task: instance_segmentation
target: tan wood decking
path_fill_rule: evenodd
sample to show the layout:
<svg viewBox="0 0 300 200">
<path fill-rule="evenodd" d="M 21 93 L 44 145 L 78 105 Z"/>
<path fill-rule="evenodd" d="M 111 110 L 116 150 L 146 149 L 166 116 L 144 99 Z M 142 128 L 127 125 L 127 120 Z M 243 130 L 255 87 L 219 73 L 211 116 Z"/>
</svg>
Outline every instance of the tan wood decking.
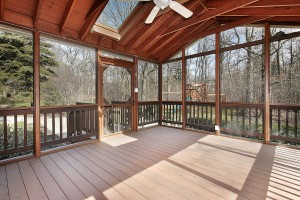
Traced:
<svg viewBox="0 0 300 200">
<path fill-rule="evenodd" d="M 51 199 L 55 200 L 66 199 L 155 199 L 159 200 L 170 199 L 210 199 L 214 200 L 223 199 L 247 199 L 251 200 L 268 199 L 300 199 L 300 151 L 282 147 L 271 146 L 240 140 L 162 127 L 158 127 L 124 135 L 118 135 L 106 138 L 100 143 L 95 143 L 48 155 L 35 159 L 26 160 L 0 167 L 0 199 Z"/>
</svg>

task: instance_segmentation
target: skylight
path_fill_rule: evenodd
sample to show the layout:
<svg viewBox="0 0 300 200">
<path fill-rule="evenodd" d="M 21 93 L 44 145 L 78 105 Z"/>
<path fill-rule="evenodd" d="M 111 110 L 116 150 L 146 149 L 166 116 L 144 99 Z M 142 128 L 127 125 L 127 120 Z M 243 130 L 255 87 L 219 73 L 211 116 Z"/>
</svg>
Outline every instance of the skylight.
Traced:
<svg viewBox="0 0 300 200">
<path fill-rule="evenodd" d="M 131 1 L 113 0 L 109 0 L 109 1 L 105 8 L 97 20 L 97 22 L 105 25 L 115 29 L 119 29 L 119 28 L 129 15 L 133 9 L 134 9 L 138 2 L 139 1 Z"/>
</svg>

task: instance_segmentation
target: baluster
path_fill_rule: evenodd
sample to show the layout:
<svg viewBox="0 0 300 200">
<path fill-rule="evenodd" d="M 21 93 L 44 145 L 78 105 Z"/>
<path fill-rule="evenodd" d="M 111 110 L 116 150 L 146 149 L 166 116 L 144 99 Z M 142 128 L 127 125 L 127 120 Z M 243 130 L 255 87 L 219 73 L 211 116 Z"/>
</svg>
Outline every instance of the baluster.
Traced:
<svg viewBox="0 0 300 200">
<path fill-rule="evenodd" d="M 204 107 L 205 106 L 201 105 L 201 112 L 202 110 L 201 117 L 201 124 L 204 125 Z"/>
<path fill-rule="evenodd" d="M 208 106 L 207 105 L 205 106 L 206 112 L 206 126 L 208 123 Z"/>
<path fill-rule="evenodd" d="M 77 115 L 76 117 L 77 114 L 75 110 L 72 112 L 74 113 L 73 116 L 73 132 L 74 130 L 73 135 L 74 136 L 75 136 L 77 135 L 77 131 L 76 127 L 77 129 L 76 123 L 76 119 Z"/>
<path fill-rule="evenodd" d="M 287 138 L 288 136 L 288 132 L 289 134 L 288 127 L 289 121 L 288 116 L 289 118 L 289 112 L 287 108 L 286 111 L 286 127 L 285 132 Z"/>
<path fill-rule="evenodd" d="M 200 105 L 197 105 L 197 125 L 201 124 L 200 123 Z"/>
<path fill-rule="evenodd" d="M 242 122 L 242 130 L 245 130 L 245 116 L 246 110 L 247 109 L 243 108 Z"/>
<path fill-rule="evenodd" d="M 60 139 L 64 138 L 63 137 L 63 121 L 62 112 L 59 113 L 60 123 Z"/>
<path fill-rule="evenodd" d="M 47 113 L 44 113 L 44 143 L 48 142 L 47 141 Z"/>
<path fill-rule="evenodd" d="M 233 108 L 230 108 L 231 113 L 230 118 L 230 127 L 232 130 L 233 126 Z"/>
<path fill-rule="evenodd" d="M 24 114 L 24 147 L 28 146 L 27 145 L 27 139 L 28 141 L 27 136 L 28 132 L 27 131 L 27 114 Z"/>
<path fill-rule="evenodd" d="M 8 139 L 7 134 L 8 136 L 7 130 L 8 132 L 7 127 L 8 129 L 7 122 L 7 116 L 4 116 L 4 150 L 7 150 L 8 148 Z"/>
<path fill-rule="evenodd" d="M 294 137 L 297 138 L 297 120 L 298 122 L 297 117 L 297 110 L 294 110 L 294 116 L 295 114 L 294 121 L 295 119 L 294 124 Z"/>
<path fill-rule="evenodd" d="M 250 107 L 249 109 L 249 130 L 251 133 L 251 113 L 252 109 Z"/>
<path fill-rule="evenodd" d="M 18 128 L 17 119 L 17 115 L 14 115 L 14 138 L 15 142 L 14 140 L 15 144 L 15 148 L 18 148 Z"/>
<path fill-rule="evenodd" d="M 278 109 L 278 124 L 277 122 L 278 126 L 278 133 L 280 136 L 281 126 L 280 128 L 281 124 L 281 111 L 282 110 Z"/>
<path fill-rule="evenodd" d="M 211 107 L 210 105 L 210 124 L 208 125 L 212 125 L 213 124 L 212 122 L 213 120 L 212 121 L 213 117 L 213 113 L 212 115 L 213 109 L 212 105 Z"/>
<path fill-rule="evenodd" d="M 196 124 L 196 105 L 193 105 L 193 124 Z"/>
<path fill-rule="evenodd" d="M 228 118 L 227 114 L 228 114 L 227 112 L 227 108 L 225 106 L 224 110 L 225 108 L 225 128 L 228 128 L 228 124 L 227 126 L 228 122 Z"/>
<path fill-rule="evenodd" d="M 52 113 L 52 139 L 54 142 L 55 138 L 55 113 Z"/>
<path fill-rule="evenodd" d="M 82 135 L 82 128 L 83 130 L 82 123 L 82 119 L 83 121 L 82 114 L 82 110 L 79 110 L 79 134 Z"/>
<path fill-rule="evenodd" d="M 255 131 L 258 132 L 258 108 L 256 108 L 256 117 L 255 121 L 256 119 L 255 124 Z M 272 115 L 272 112 L 271 113 Z M 272 123 L 272 122 L 271 121 L 271 123 Z M 271 127 L 272 127 L 272 126 L 271 125 Z M 271 130 L 272 130 L 272 129 L 271 128 Z"/>
<path fill-rule="evenodd" d="M 239 126 L 239 108 L 236 108 L 236 119 L 237 129 L 239 130 L 240 129 Z"/>
</svg>

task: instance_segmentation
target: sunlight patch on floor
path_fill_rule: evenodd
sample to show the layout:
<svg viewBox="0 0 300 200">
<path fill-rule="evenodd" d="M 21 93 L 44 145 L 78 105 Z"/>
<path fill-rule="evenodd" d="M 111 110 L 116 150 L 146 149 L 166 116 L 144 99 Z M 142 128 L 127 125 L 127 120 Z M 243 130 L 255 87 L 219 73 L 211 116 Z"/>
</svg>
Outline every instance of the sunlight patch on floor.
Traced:
<svg viewBox="0 0 300 200">
<path fill-rule="evenodd" d="M 113 137 L 114 137 L 120 140 L 116 141 L 117 140 L 111 140 L 110 137 L 106 137 L 106 138 L 101 139 L 101 141 L 107 144 L 115 147 L 126 144 L 133 142 L 138 140 L 138 139 L 128 136 L 129 135 L 119 134 L 121 135 L 110 136 Z"/>
</svg>

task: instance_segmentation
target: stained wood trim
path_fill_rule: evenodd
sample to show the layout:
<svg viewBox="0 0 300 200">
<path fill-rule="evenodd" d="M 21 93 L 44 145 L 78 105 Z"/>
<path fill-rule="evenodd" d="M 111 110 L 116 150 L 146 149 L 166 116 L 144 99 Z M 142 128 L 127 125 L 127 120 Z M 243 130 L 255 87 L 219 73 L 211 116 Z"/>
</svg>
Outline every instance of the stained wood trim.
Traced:
<svg viewBox="0 0 300 200">
<path fill-rule="evenodd" d="M 185 52 L 185 48 L 182 48 L 182 103 L 181 101 L 182 107 L 182 129 L 186 129 L 186 91 L 185 93 L 186 89 L 186 65 Z"/>
<path fill-rule="evenodd" d="M 88 34 L 95 23 L 97 19 L 101 13 L 104 9 L 108 2 L 108 0 L 103 0 L 99 1 L 95 1 L 95 2 L 89 12 L 86 17 L 86 20 L 80 31 L 79 37 L 81 41 L 85 39 L 85 38 Z"/>
<path fill-rule="evenodd" d="M 172 26 L 171 27 L 167 29 L 166 33 L 169 34 L 171 33 L 190 26 L 200 23 L 204 21 L 220 15 L 224 14 L 242 7 L 258 1 L 259 0 L 234 0 L 236 1 L 231 1 L 213 10 L 211 10 L 202 14 L 200 17 L 193 17 L 179 24 Z"/>
<path fill-rule="evenodd" d="M 163 72 L 162 68 L 163 66 L 161 62 L 159 65 L 159 72 L 158 76 L 159 82 L 159 125 L 162 125 L 162 117 L 163 119 L 162 114 L 163 104 L 162 99 L 163 101 L 162 96 L 162 70 Z"/>
<path fill-rule="evenodd" d="M 76 0 L 69 0 L 63 16 L 59 26 L 59 34 L 62 34 L 66 25 L 66 24 L 69 19 L 75 5 Z"/>
<path fill-rule="evenodd" d="M 97 121 L 98 127 L 97 132 L 98 132 L 97 137 L 100 141 L 103 135 L 103 128 L 104 124 L 103 121 L 104 119 L 102 105 L 103 107 L 103 65 L 101 61 L 100 54 L 101 54 L 99 49 L 97 49 L 96 56 L 97 56 L 96 73 L 96 102 L 98 106 L 97 107 Z"/>
<path fill-rule="evenodd" d="M 34 12 L 33 23 L 33 27 L 36 28 L 37 28 L 40 15 L 42 7 L 43 1 L 45 0 L 36 0 L 35 8 Z"/>
<path fill-rule="evenodd" d="M 271 143 L 270 142 L 270 26 L 271 25 L 267 24 L 265 26 L 265 43 L 264 47 L 265 57 L 264 55 L 265 61 L 264 60 L 265 65 L 265 98 L 264 121 L 264 142 L 267 144 Z"/>
<path fill-rule="evenodd" d="M 138 94 L 140 93 L 136 92 L 135 93 L 135 88 L 138 88 L 138 58 L 136 57 L 134 57 L 134 69 L 132 78 L 133 80 L 133 96 L 134 100 L 133 109 L 133 131 L 138 131 L 138 125 L 139 127 L 138 120 L 138 105 L 139 107 Z"/>
<path fill-rule="evenodd" d="M 100 56 L 101 60 L 102 63 L 107 64 L 123 67 L 132 68 L 134 67 L 134 62 L 132 62 L 124 60 L 117 59 L 111 58 Z"/>
<path fill-rule="evenodd" d="M 215 123 L 217 127 L 218 125 L 220 129 L 221 125 L 221 121 L 220 102 L 220 74 L 220 69 L 221 65 L 220 58 L 220 32 L 218 32 L 215 34 L 216 44 L 216 49 L 215 54 L 216 52 L 215 59 L 215 64 L 216 62 L 215 69 L 215 94 L 216 92 L 215 99 Z M 215 134 L 218 135 L 220 135 L 220 130 L 215 130 Z"/>
<path fill-rule="evenodd" d="M 40 34 L 37 30 L 34 33 L 34 45 L 33 49 L 34 69 L 34 78 L 33 105 L 33 118 L 34 138 L 34 153 L 37 158 L 41 155 L 41 151 L 40 128 Z"/>
<path fill-rule="evenodd" d="M 3 22 L 4 19 L 4 15 L 5 5 L 5 0 L 1 0 L 0 3 L 0 18 Z"/>
</svg>

